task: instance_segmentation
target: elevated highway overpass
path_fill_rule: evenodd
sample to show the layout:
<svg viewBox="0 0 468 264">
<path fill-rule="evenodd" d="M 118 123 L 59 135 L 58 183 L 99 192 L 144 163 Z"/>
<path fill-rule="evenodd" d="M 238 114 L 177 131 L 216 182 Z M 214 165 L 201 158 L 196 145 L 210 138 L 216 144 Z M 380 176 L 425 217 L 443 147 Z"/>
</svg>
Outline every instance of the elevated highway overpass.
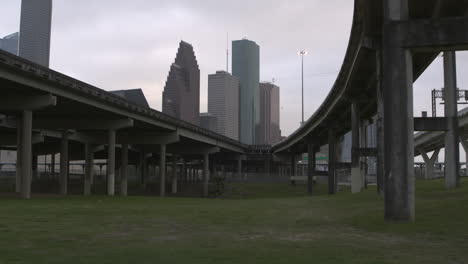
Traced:
<svg viewBox="0 0 468 264">
<path fill-rule="evenodd" d="M 197 157 L 205 161 L 206 166 L 209 166 L 209 155 L 215 153 L 237 159 L 245 152 L 246 146 L 237 141 L 174 118 L 152 109 L 138 106 L 118 96 L 3 51 L 0 51 L 0 125 L 0 146 L 16 148 L 17 142 L 23 143 L 21 153 L 26 153 L 25 157 L 20 157 L 18 169 L 22 174 L 29 174 L 21 178 L 29 180 L 23 184 L 17 181 L 17 187 L 22 186 L 21 192 L 26 199 L 30 196 L 31 159 L 34 144 L 34 156 L 61 152 L 62 164 L 66 164 L 69 159 L 86 159 L 91 160 L 91 156 L 107 158 L 111 176 L 108 180 L 108 194 L 113 195 L 115 191 L 115 161 L 121 164 L 120 156 L 130 148 L 130 154 L 123 162 L 126 167 L 129 160 L 137 160 L 142 153 L 158 153 L 160 157 L 172 156 Z M 61 194 L 67 194 L 67 175 L 61 173 Z M 165 158 L 160 162 L 160 174 L 165 177 Z M 89 183 L 85 183 L 85 194 L 90 192 Z M 103 145 L 109 146 L 106 148 L 95 148 Z M 205 178 L 207 183 L 208 177 L 206 172 Z M 91 176 L 87 173 L 88 182 Z M 165 195 L 162 188 L 160 194 Z M 116 160 L 116 153 L 120 154 Z M 65 167 L 60 171 L 66 171 Z"/>
<path fill-rule="evenodd" d="M 356 0 L 354 16 L 349 44 L 341 70 L 334 85 L 323 103 L 304 125 L 283 141 L 273 146 L 272 152 L 278 155 L 287 154 L 308 153 L 310 161 L 314 161 L 315 154 L 321 146 L 328 145 L 329 153 L 329 194 L 336 193 L 336 144 L 339 137 L 351 130 L 353 135 L 352 162 L 352 189 L 357 192 L 361 187 L 359 161 L 363 156 L 376 155 L 378 163 L 377 175 L 379 188 L 385 195 L 385 215 L 387 220 L 414 220 L 414 134 L 415 128 L 432 126 L 433 120 L 415 120 L 413 116 L 413 106 L 412 85 L 441 52 L 445 52 L 444 60 L 445 86 L 447 92 L 446 117 L 440 122 L 446 126 L 442 128 L 449 135 L 444 143 L 449 146 L 450 164 L 446 184 L 449 189 L 458 185 L 458 142 L 458 131 L 456 103 L 456 75 L 455 50 L 467 49 L 467 2 L 454 0 L 447 1 L 391 0 L 376 1 Z M 362 145 L 360 133 L 361 122 L 377 115 L 378 149 L 369 149 Z M 312 191 L 312 177 L 315 172 L 315 165 L 309 166 L 309 191 Z"/>
</svg>

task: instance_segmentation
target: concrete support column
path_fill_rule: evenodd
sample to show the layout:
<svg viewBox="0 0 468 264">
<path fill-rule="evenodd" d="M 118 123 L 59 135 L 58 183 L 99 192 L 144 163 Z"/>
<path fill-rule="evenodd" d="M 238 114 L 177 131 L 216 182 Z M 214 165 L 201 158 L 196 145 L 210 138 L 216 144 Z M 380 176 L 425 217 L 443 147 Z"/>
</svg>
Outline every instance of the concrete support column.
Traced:
<svg viewBox="0 0 468 264">
<path fill-rule="evenodd" d="M 173 157 L 172 170 L 172 194 L 176 194 L 177 193 L 178 185 L 177 187 L 178 183 L 177 164 L 177 159 L 174 155 Z"/>
<path fill-rule="evenodd" d="M 32 180 L 36 180 L 39 179 L 38 162 L 39 158 L 37 154 L 33 153 L 35 152 L 33 150 L 32 161 Z"/>
<path fill-rule="evenodd" d="M 351 106 L 352 135 L 351 169 L 351 189 L 352 193 L 357 193 L 361 192 L 362 188 L 362 181 L 360 165 L 360 117 L 359 108 L 356 102 L 353 102 Z"/>
<path fill-rule="evenodd" d="M 460 141 L 465 152 L 465 164 L 466 168 L 465 172 L 465 176 L 468 176 L 468 144 L 467 140 L 465 136 L 461 136 Z"/>
<path fill-rule="evenodd" d="M 160 162 L 159 166 L 160 176 L 160 196 L 163 197 L 165 196 L 166 178 L 166 144 L 161 144 L 160 147 Z"/>
<path fill-rule="evenodd" d="M 459 187 L 460 183 L 459 168 L 460 170 L 459 153 L 458 111 L 457 103 L 458 95 L 456 72 L 456 55 L 455 51 L 446 51 L 444 54 L 444 76 L 445 90 L 445 115 L 448 121 L 448 126 L 449 128 L 445 136 L 445 180 L 446 188 L 450 189 Z"/>
<path fill-rule="evenodd" d="M 211 164 L 211 171 L 210 176 L 213 177 L 217 177 L 217 167 L 216 160 L 213 154 Z"/>
<path fill-rule="evenodd" d="M 331 194 L 336 194 L 337 189 L 336 176 L 336 159 L 337 155 L 336 150 L 336 137 L 335 132 L 333 128 L 328 129 L 328 183 L 328 193 Z"/>
<path fill-rule="evenodd" d="M 267 177 L 270 177 L 271 175 L 271 157 L 270 159 L 269 155 L 265 161 L 265 173 Z"/>
<path fill-rule="evenodd" d="M 434 177 L 434 169 L 435 161 L 437 160 L 440 150 L 440 148 L 439 148 L 437 149 L 436 149 L 432 156 L 432 157 L 429 158 L 427 154 L 424 150 L 420 150 L 420 154 L 421 154 L 425 162 L 426 167 L 425 168 L 425 179 L 433 179 Z"/>
<path fill-rule="evenodd" d="M 62 136 L 61 142 L 60 157 L 60 194 L 63 195 L 67 195 L 68 193 L 68 184 L 69 162 L 69 148 L 68 131 L 63 131 Z"/>
<path fill-rule="evenodd" d="M 366 188 L 367 190 L 367 168 L 368 166 L 367 161 L 367 157 L 364 157 L 360 156 L 360 166 L 361 184 L 361 188 Z M 367 148 L 367 125 L 363 124 L 360 129 L 361 129 L 360 136 L 360 147 L 363 148 Z"/>
<path fill-rule="evenodd" d="M 183 158 L 182 163 L 182 173 L 181 178 L 182 176 L 183 181 L 187 182 L 188 181 L 187 178 L 187 163 L 185 158 Z"/>
<path fill-rule="evenodd" d="M 108 150 L 107 171 L 107 193 L 110 197 L 115 195 L 115 159 L 116 137 L 116 131 L 114 130 L 109 130 L 108 133 Z"/>
<path fill-rule="evenodd" d="M 124 144 L 122 145 L 121 154 L 121 163 L 122 161 L 121 168 L 121 190 L 120 192 L 121 196 L 126 197 L 128 194 L 128 144 Z"/>
<path fill-rule="evenodd" d="M 313 193 L 313 178 L 316 168 L 316 158 L 315 145 L 309 139 L 308 146 L 308 168 L 307 179 L 308 193 L 311 194 Z"/>
<path fill-rule="evenodd" d="M 56 164 L 55 159 L 55 153 L 52 153 L 51 156 L 51 173 L 52 179 L 55 179 L 55 162 Z"/>
<path fill-rule="evenodd" d="M 239 157 L 237 161 L 237 170 L 238 178 L 241 179 L 242 177 L 242 159 Z"/>
<path fill-rule="evenodd" d="M 22 142 L 22 122 L 18 122 L 17 127 L 17 151 L 16 170 L 16 180 L 15 189 L 17 193 L 21 193 L 22 186 L 21 182 L 22 178 L 22 147 L 23 143 Z"/>
<path fill-rule="evenodd" d="M 21 191 L 21 197 L 24 199 L 30 199 L 31 195 L 31 182 L 32 166 L 31 168 L 32 162 L 32 111 L 23 111 L 22 118 L 22 128 L 21 130 L 22 134 L 21 138 L 22 144 L 21 151 L 22 165 L 21 174 L 22 172 L 21 183 L 22 186 Z"/>
<path fill-rule="evenodd" d="M 408 0 L 384 0 L 384 24 L 382 58 L 383 81 L 384 103 L 385 170 L 385 219 L 392 221 L 413 221 L 415 217 L 414 202 L 415 188 L 414 165 L 414 130 L 413 107 L 413 61 L 411 51 L 401 47 L 402 40 L 404 36 L 402 32 L 393 30 L 395 28 L 389 24 L 399 21 L 408 19 Z"/>
<path fill-rule="evenodd" d="M 203 164 L 203 195 L 204 197 L 208 197 L 209 191 L 209 180 L 210 176 L 209 167 L 209 155 L 208 153 L 204 153 L 203 156 L 204 159 Z"/>
<path fill-rule="evenodd" d="M 377 182 L 377 191 L 380 195 L 384 193 L 384 180 L 385 178 L 384 161 L 384 104 L 382 80 L 382 74 L 381 59 L 382 53 L 380 50 L 376 50 L 376 55 L 377 89 L 377 110 L 376 131 L 377 143 L 376 141 L 377 153 L 377 166 L 376 170 Z"/>
<path fill-rule="evenodd" d="M 91 182 L 92 172 L 94 160 L 94 154 L 92 148 L 92 144 L 88 142 L 85 145 L 85 164 L 84 185 L 84 195 L 87 196 L 91 195 Z"/>
</svg>

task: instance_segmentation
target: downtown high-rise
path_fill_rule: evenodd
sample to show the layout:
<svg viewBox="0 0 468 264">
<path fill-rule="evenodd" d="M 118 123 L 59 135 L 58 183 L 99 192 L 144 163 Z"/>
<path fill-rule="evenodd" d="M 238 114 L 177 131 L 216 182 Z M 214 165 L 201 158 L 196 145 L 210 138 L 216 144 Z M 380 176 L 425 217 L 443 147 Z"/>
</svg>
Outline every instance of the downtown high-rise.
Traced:
<svg viewBox="0 0 468 264">
<path fill-rule="evenodd" d="M 19 46 L 19 56 L 46 67 L 49 67 L 51 33 L 52 11 L 52 0 L 22 0 L 21 11 Z"/>
<path fill-rule="evenodd" d="M 19 33 L 17 32 L 15 33 L 14 33 L 4 37 L 5 38 L 0 38 L 0 49 L 4 50 L 12 54 L 17 55 L 18 55 L 18 51 Z"/>
<path fill-rule="evenodd" d="M 260 123 L 259 100 L 259 96 L 260 62 L 260 47 L 253 41 L 243 39 L 232 42 L 232 74 L 239 78 L 240 86 L 240 95 L 239 106 L 240 110 L 239 114 L 240 124 L 239 128 L 240 136 L 240 141 L 245 144 L 256 144 L 256 138 L 255 140 L 256 130 Z"/>
<path fill-rule="evenodd" d="M 239 140 L 239 97 L 240 93 L 239 88 L 239 78 L 236 77 L 225 71 L 217 71 L 216 74 L 209 75 L 208 80 L 208 112 L 217 118 L 217 127 L 216 132 L 236 140 Z"/>
<path fill-rule="evenodd" d="M 260 107 L 260 122 L 259 126 L 257 130 L 257 144 L 262 145 L 270 145 L 279 142 L 281 138 L 280 123 L 280 88 L 272 83 L 260 83 L 259 87 Z"/>
<path fill-rule="evenodd" d="M 191 123 L 196 125 L 200 125 L 200 72 L 197 60 L 194 51 L 193 46 L 181 40 L 178 50 L 175 61 L 171 66 L 170 70 L 163 93 L 162 112 L 174 117 Z"/>
</svg>

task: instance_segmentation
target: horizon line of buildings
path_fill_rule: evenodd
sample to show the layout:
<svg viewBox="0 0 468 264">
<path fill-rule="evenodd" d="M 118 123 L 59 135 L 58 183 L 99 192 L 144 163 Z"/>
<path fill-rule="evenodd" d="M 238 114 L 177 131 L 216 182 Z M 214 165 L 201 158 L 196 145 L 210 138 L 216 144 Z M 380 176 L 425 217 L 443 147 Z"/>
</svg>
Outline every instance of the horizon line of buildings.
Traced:
<svg viewBox="0 0 468 264">
<path fill-rule="evenodd" d="M 183 41 L 180 42 L 175 61 L 171 66 L 163 92 L 162 112 L 175 117 L 213 131 L 239 141 L 245 144 L 256 145 L 268 145 L 281 141 L 280 118 L 280 89 L 277 85 L 267 82 L 260 82 L 260 47 L 253 41 L 243 39 L 232 42 L 232 74 L 223 70 L 208 75 L 208 113 L 200 113 L 200 71 L 193 46 Z"/>
</svg>

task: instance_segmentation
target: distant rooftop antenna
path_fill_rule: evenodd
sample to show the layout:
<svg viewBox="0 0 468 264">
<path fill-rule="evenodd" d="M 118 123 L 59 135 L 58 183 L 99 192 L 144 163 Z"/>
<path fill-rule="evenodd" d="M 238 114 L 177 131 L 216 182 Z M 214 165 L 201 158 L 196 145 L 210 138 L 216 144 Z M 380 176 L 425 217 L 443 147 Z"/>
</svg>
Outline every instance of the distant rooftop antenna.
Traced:
<svg viewBox="0 0 468 264">
<path fill-rule="evenodd" d="M 274 77 L 272 80 L 273 85 L 275 83 L 276 79 Z"/>
<path fill-rule="evenodd" d="M 229 74 L 229 33 L 227 33 L 226 46 L 226 70 Z"/>
</svg>

